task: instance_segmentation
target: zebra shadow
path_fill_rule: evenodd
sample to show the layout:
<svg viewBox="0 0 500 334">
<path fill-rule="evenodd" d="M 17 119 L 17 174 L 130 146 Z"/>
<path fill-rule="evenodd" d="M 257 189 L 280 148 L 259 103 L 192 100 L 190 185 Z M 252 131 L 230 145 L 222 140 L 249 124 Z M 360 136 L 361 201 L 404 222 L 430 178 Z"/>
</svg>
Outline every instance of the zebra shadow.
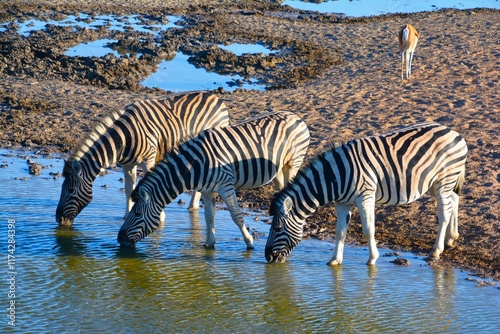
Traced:
<svg viewBox="0 0 500 334">
<path fill-rule="evenodd" d="M 56 227 L 54 235 L 55 237 L 56 244 L 53 248 L 56 255 L 63 256 L 82 256 L 88 252 L 87 245 L 84 239 L 82 232 L 79 232 L 72 229 L 65 229 Z"/>
</svg>

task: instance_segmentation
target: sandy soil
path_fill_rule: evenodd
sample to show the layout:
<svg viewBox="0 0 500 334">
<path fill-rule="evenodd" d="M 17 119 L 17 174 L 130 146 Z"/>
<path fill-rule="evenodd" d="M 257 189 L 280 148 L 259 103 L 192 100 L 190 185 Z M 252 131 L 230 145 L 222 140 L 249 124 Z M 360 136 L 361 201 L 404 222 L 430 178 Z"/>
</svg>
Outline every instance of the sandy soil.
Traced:
<svg viewBox="0 0 500 334">
<path fill-rule="evenodd" d="M 115 36 L 123 43 L 147 53 L 148 57 L 124 59 L 111 57 L 104 59 L 75 58 L 63 56 L 64 49 L 84 41 L 111 36 L 106 29 L 95 32 L 84 30 L 74 32 L 55 29 L 25 38 L 8 31 L 0 34 L 0 147 L 67 152 L 111 109 L 120 108 L 136 100 L 162 96 L 168 92 L 142 88 L 138 82 L 154 69 L 161 57 L 181 49 L 191 54 L 195 63 L 208 68 L 258 77 L 269 89 L 263 92 L 239 90 L 231 93 L 220 90 L 216 92 L 227 104 L 234 122 L 270 110 L 290 110 L 303 117 L 309 126 L 312 137 L 310 152 L 311 157 L 326 148 L 330 142 L 347 140 L 422 121 L 437 121 L 461 133 L 468 143 L 467 181 L 461 198 L 459 228 L 460 236 L 456 248 L 444 252 L 438 265 L 451 265 L 473 271 L 480 276 L 500 279 L 500 142 L 499 138 L 500 86 L 500 11 L 486 10 L 443 11 L 358 19 L 342 19 L 332 15 L 304 12 L 280 7 L 276 2 L 218 1 L 174 1 L 144 0 L 116 1 L 72 0 L 30 1 L 14 0 L 0 3 L 0 22 L 37 17 L 55 18 L 80 12 L 117 14 L 138 13 L 156 18 L 171 14 L 183 15 L 187 29 L 167 33 L 160 48 L 150 41 L 139 43 L 137 34 Z M 376 236 L 379 246 L 425 253 L 431 250 L 437 231 L 436 204 L 428 195 L 409 205 L 377 208 Z M 412 79 L 402 81 L 400 77 L 400 57 L 397 45 L 397 29 L 410 22 L 421 35 L 414 58 Z M 264 43 L 272 48 L 289 50 L 286 54 L 269 58 L 234 58 L 207 44 L 232 41 Z M 325 239 L 333 237 L 336 218 L 333 206 L 327 205 L 309 219 L 306 232 L 308 236 Z M 273 190 L 270 186 L 240 194 L 244 206 L 266 209 Z M 365 245 L 358 216 L 356 212 L 347 237 L 349 243 Z M 326 262 L 332 254 L 324 254 L 320 257 Z"/>
</svg>

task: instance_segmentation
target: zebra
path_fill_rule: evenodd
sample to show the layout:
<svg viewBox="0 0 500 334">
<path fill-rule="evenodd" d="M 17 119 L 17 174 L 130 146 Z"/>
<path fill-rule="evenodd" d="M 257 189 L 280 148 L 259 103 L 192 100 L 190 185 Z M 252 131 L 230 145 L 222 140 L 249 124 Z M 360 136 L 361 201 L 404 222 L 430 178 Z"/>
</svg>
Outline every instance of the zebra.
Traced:
<svg viewBox="0 0 500 334">
<path fill-rule="evenodd" d="M 133 246 L 159 227 L 159 213 L 180 194 L 189 188 L 201 192 L 203 200 L 207 234 L 204 246 L 208 248 L 215 248 L 215 230 L 214 226 L 215 210 L 214 196 L 217 192 L 226 204 L 233 220 L 239 228 L 248 249 L 253 249 L 253 239 L 244 225 L 243 215 L 239 206 L 235 189 L 246 189 L 259 187 L 272 181 L 276 189 L 282 189 L 297 173 L 306 154 L 310 139 L 307 125 L 297 116 L 290 112 L 272 112 L 233 126 L 206 130 L 196 137 L 178 146 L 144 176 L 131 196 L 135 203 L 118 234 L 117 241 L 124 246 Z"/>
<path fill-rule="evenodd" d="M 124 110 L 114 111 L 101 122 L 80 144 L 65 163 L 62 174 L 65 178 L 63 183 L 59 202 L 56 211 L 56 220 L 60 226 L 72 226 L 75 217 L 92 201 L 92 184 L 102 169 L 107 167 L 114 163 L 120 163 L 123 169 L 125 182 L 126 204 L 125 215 L 129 212 L 133 203 L 130 196 L 135 186 L 137 165 L 141 166 L 145 170 L 149 170 L 162 158 L 165 153 L 181 142 L 211 127 L 223 127 L 229 125 L 229 117 L 226 105 L 213 94 L 205 92 L 189 92 L 169 95 L 164 98 L 138 101 L 127 106 Z M 198 208 L 200 195 L 195 193 L 188 208 L 194 210 Z"/>
<path fill-rule="evenodd" d="M 272 199 L 269 211 L 273 218 L 265 249 L 265 257 L 268 262 L 285 262 L 288 255 L 301 240 L 305 219 L 311 215 L 320 207 L 331 201 L 335 202 L 337 221 L 335 240 L 336 244 L 334 254 L 328 265 L 340 265 L 343 260 L 344 243 L 353 208 L 357 207 L 360 214 L 364 235 L 368 242 L 369 254 L 368 265 L 374 265 L 379 255 L 374 237 L 375 204 L 390 205 L 409 203 L 419 198 L 428 191 L 437 199 L 439 227 L 438 235 L 428 260 L 438 259 L 444 248 L 444 244 L 451 247 L 458 236 L 458 211 L 459 197 L 465 178 L 465 165 L 467 154 L 466 142 L 458 133 L 442 125 L 431 122 L 418 124 L 379 135 L 353 140 L 326 151 L 310 161 L 285 188 Z"/>
</svg>

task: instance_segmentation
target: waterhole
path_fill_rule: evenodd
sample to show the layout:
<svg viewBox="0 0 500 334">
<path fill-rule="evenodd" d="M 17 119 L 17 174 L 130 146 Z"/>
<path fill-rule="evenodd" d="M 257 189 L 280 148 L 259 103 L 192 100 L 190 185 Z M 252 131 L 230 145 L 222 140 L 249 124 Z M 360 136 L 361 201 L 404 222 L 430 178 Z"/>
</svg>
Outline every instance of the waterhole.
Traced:
<svg viewBox="0 0 500 334">
<path fill-rule="evenodd" d="M 124 211 L 124 197 L 121 171 L 108 170 L 106 175 L 98 177 L 93 187 L 94 201 L 76 218 L 73 229 L 63 230 L 57 228 L 55 212 L 63 179 L 56 174 L 63 168 L 63 159 L 57 155 L 50 157 L 0 150 L 0 243 L 2 251 L 1 298 L 2 328 L 9 328 L 9 307 L 13 301 L 15 329 L 22 332 L 96 332 L 201 333 L 249 333 L 400 332 L 418 333 L 483 332 L 496 332 L 500 329 L 499 288 L 488 284 L 478 287 L 478 280 L 459 270 L 429 267 L 423 259 L 411 253 L 402 252 L 399 256 L 410 261 L 410 266 L 397 266 L 390 262 L 395 259 L 390 250 L 382 250 L 376 267 L 366 267 L 367 248 L 348 247 L 345 252 L 345 262 L 338 268 L 325 266 L 332 253 L 332 242 L 313 240 L 302 241 L 285 264 L 267 264 L 264 258 L 264 249 L 269 226 L 263 222 L 266 218 L 262 212 L 246 212 L 246 224 L 257 237 L 254 251 L 247 251 L 239 232 L 225 209 L 216 212 L 216 250 L 204 250 L 205 226 L 202 207 L 197 213 L 187 212 L 187 205 L 174 202 L 166 208 L 166 225 L 137 244 L 135 249 L 120 248 L 116 240 Z M 27 158 L 44 166 L 39 176 L 28 175 Z M 15 250 L 9 253 L 8 243 L 15 243 Z M 184 193 L 180 198 L 188 203 L 189 196 Z M 16 258 L 8 262 L 8 253 Z"/>
<path fill-rule="evenodd" d="M 194 65 L 188 61 L 189 56 L 179 51 L 172 57 L 161 60 L 155 71 L 141 82 L 143 86 L 151 88 L 158 88 L 169 91 L 176 92 L 194 90 L 214 90 L 221 87 L 228 91 L 233 91 L 237 88 L 246 89 L 264 90 L 265 86 L 252 78 L 235 75 L 219 74 Z M 71 15 L 60 21 L 52 20 L 46 21 L 34 19 L 27 20 L 22 22 L 18 21 L 5 23 L 0 27 L 0 31 L 5 31 L 8 25 L 14 23 L 18 26 L 17 32 L 23 36 L 27 36 L 36 31 L 46 29 L 48 25 L 76 27 L 94 29 L 104 26 L 109 30 L 124 31 L 128 30 L 151 33 L 158 37 L 160 32 L 173 27 L 182 28 L 177 24 L 181 17 L 173 16 L 166 16 L 167 23 L 145 21 L 138 15 L 124 16 L 100 15 L 92 17 L 81 12 L 78 16 Z M 101 57 L 111 54 L 119 58 L 123 55 L 141 57 L 141 53 L 125 49 L 120 49 L 111 45 L 118 40 L 106 39 L 100 39 L 93 41 L 86 41 L 69 48 L 64 54 L 68 56 Z M 270 50 L 260 44 L 249 44 L 236 43 L 227 45 L 219 45 L 220 48 L 234 53 L 238 56 L 245 54 L 270 54 Z"/>
<path fill-rule="evenodd" d="M 483 0 L 469 1 L 455 0 L 433 1 L 395 0 L 374 1 L 368 0 L 336 0 L 314 1 L 290 0 L 284 0 L 281 5 L 287 5 L 293 8 L 304 10 L 316 11 L 324 13 L 333 13 L 341 15 L 356 17 L 398 13 L 412 13 L 424 11 L 432 11 L 444 8 L 466 9 L 477 8 L 489 8 L 500 9 L 500 2 L 497 0 Z"/>
</svg>

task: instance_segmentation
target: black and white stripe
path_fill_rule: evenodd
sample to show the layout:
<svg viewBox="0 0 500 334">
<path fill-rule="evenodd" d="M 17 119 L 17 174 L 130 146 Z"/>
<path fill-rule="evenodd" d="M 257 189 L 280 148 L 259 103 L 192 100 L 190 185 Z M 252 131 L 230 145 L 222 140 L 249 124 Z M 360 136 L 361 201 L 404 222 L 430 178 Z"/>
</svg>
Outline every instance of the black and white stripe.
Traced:
<svg viewBox="0 0 500 334">
<path fill-rule="evenodd" d="M 309 142 L 309 132 L 307 126 L 300 118 L 289 112 L 278 112 L 265 115 L 234 126 L 210 129 L 203 132 L 198 136 L 184 143 L 165 156 L 164 160 L 156 165 L 139 183 L 132 196 L 136 202 L 120 230 L 118 240 L 121 245 L 133 245 L 158 228 L 160 214 L 166 205 L 173 201 L 182 192 L 192 189 L 201 192 L 205 206 L 205 216 L 207 228 L 206 247 L 213 247 L 215 243 L 214 216 L 214 196 L 217 192 L 227 205 L 233 219 L 241 231 L 248 249 L 253 249 L 253 239 L 245 227 L 241 210 L 238 204 L 235 189 L 245 189 L 258 187 L 273 181 L 275 186 L 279 190 L 295 176 L 304 158 Z"/>
<path fill-rule="evenodd" d="M 174 94 L 161 99 L 138 101 L 127 106 L 124 110 L 116 111 L 104 119 L 86 139 L 82 141 L 65 164 L 63 171 L 64 181 L 58 206 L 56 212 L 56 220 L 61 225 L 72 225 L 74 218 L 92 201 L 92 184 L 102 169 L 116 163 L 121 163 L 125 175 L 126 215 L 133 204 L 130 197 L 136 182 L 136 171 L 138 164 L 145 170 L 151 169 L 157 161 L 161 159 L 163 155 L 181 142 L 198 134 L 206 129 L 214 127 L 221 127 L 229 125 L 229 115 L 225 104 L 214 95 L 206 92 L 191 92 L 180 94 Z M 194 209 L 198 207 L 200 194 L 194 194 L 189 208 Z"/>
<path fill-rule="evenodd" d="M 272 201 L 270 210 L 273 220 L 265 250 L 266 259 L 270 262 L 284 262 L 291 251 L 301 241 L 304 221 L 319 207 L 331 201 L 335 202 L 337 216 L 336 243 L 335 254 L 328 264 L 335 265 L 342 263 L 344 242 L 353 208 L 357 207 L 360 213 L 364 234 L 368 241 L 369 257 L 367 264 L 374 264 L 379 256 L 374 237 L 375 204 L 392 205 L 412 202 L 428 191 L 437 199 L 439 226 L 438 235 L 430 258 L 439 258 L 445 244 L 451 246 L 458 237 L 458 213 L 459 193 L 464 182 L 467 147 L 464 139 L 456 132 L 442 125 L 434 123 L 423 123 L 375 136 L 354 140 L 325 152 L 309 162 L 307 166 L 300 170 L 295 179 L 284 188 Z"/>
</svg>

